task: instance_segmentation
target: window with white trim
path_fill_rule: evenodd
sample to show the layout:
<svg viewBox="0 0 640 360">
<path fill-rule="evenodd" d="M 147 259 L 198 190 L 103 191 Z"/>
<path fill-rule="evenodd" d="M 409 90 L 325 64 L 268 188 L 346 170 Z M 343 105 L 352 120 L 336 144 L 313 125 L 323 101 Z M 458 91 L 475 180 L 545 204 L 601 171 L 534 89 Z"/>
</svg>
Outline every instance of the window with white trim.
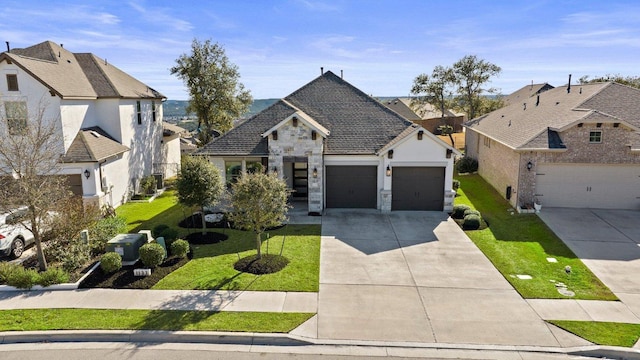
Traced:
<svg viewBox="0 0 640 360">
<path fill-rule="evenodd" d="M 27 106 L 26 102 L 22 101 L 5 101 L 4 104 L 8 131 L 10 135 L 25 135 L 27 128 Z"/>
<path fill-rule="evenodd" d="M 589 136 L 589 143 L 601 143 L 602 141 L 602 131 L 598 130 L 593 130 L 595 131 L 590 131 Z"/>
<path fill-rule="evenodd" d="M 17 74 L 6 74 L 7 86 L 7 90 L 10 91 L 19 91 Z"/>
</svg>

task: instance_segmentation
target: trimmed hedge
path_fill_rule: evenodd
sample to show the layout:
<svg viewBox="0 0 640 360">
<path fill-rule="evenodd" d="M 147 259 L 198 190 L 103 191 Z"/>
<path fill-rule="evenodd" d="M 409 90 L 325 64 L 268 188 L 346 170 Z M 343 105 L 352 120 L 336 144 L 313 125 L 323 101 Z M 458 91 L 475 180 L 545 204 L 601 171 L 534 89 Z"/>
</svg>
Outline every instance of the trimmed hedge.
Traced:
<svg viewBox="0 0 640 360">
<path fill-rule="evenodd" d="M 182 239 L 178 239 L 171 243 L 170 247 L 170 251 L 171 255 L 183 258 L 184 257 L 186 256 L 189 251 L 189 245 L 188 241 Z"/>
<path fill-rule="evenodd" d="M 479 211 L 472 209 L 468 209 L 464 211 L 464 214 L 463 218 L 465 218 L 469 215 L 476 215 L 481 216 L 481 213 Z"/>
<path fill-rule="evenodd" d="M 140 259 L 145 266 L 150 268 L 154 268 L 158 266 L 163 262 L 165 255 L 165 250 L 160 244 L 156 243 L 147 243 L 140 247 L 139 251 Z"/>
<path fill-rule="evenodd" d="M 457 161 L 455 166 L 458 173 L 472 173 L 477 171 L 478 169 L 478 162 L 477 160 L 466 156 Z"/>
<path fill-rule="evenodd" d="M 464 222 L 463 220 L 462 228 L 465 230 L 476 230 L 480 228 L 481 222 L 481 218 L 479 215 L 471 214 L 464 217 Z"/>
<path fill-rule="evenodd" d="M 113 252 L 108 252 L 101 257 L 100 264 L 101 269 L 106 273 L 112 273 L 121 269 L 122 267 L 122 260 L 121 256 L 117 253 Z"/>
<path fill-rule="evenodd" d="M 454 219 L 463 219 L 466 211 L 472 209 L 467 205 L 461 204 L 459 205 L 454 205 L 453 210 L 451 216 Z"/>
</svg>

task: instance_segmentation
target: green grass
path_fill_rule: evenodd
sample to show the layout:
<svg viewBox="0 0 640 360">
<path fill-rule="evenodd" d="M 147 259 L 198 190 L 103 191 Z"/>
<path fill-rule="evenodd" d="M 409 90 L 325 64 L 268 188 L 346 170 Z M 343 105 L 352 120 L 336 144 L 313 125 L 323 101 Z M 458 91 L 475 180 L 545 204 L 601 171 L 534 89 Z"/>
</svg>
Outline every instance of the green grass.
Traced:
<svg viewBox="0 0 640 360">
<path fill-rule="evenodd" d="M 187 216 L 191 214 L 191 211 L 178 204 L 175 190 L 166 191 L 150 203 L 140 202 L 132 202 L 124 204 L 116 209 L 116 213 L 127 220 L 126 232 L 136 232 L 139 230 L 146 229 L 150 230 L 157 225 L 162 224 L 168 225 L 180 231 L 180 235 L 183 236 L 188 232 L 186 230 L 178 227 L 178 222 Z"/>
<path fill-rule="evenodd" d="M 482 216 L 489 224 L 488 229 L 465 232 L 471 239 L 524 298 L 566 298 L 557 291 L 552 280 L 566 284 L 570 290 L 576 293 L 574 299 L 607 300 L 617 300 L 617 298 L 546 225 L 536 214 L 513 214 L 513 208 L 487 183 L 478 175 L 456 176 L 461 184 L 454 204 L 466 204 L 481 212 Z M 514 276 L 519 274 L 532 275 L 532 280 L 521 280 Z M 567 265 L 572 267 L 572 273 L 567 275 L 564 270 Z M 557 258 L 558 263 L 551 263 L 545 259 L 549 257 Z"/>
<path fill-rule="evenodd" d="M 243 290 L 266 291 L 289 291 L 318 292 L 319 285 L 320 225 L 289 225 L 283 228 L 269 232 L 270 237 L 268 241 L 263 241 L 262 248 L 263 253 L 279 254 L 282 248 L 282 255 L 289 259 L 289 264 L 282 270 L 273 274 L 257 275 L 238 272 L 233 266 L 239 259 L 256 253 L 255 246 L 255 234 L 237 230 L 224 230 L 230 239 L 220 243 L 208 245 L 193 245 L 193 259 L 184 266 L 170 274 L 155 285 L 152 289 L 170 289 L 174 290 L 201 289 Z"/>
<path fill-rule="evenodd" d="M 600 345 L 628 347 L 633 347 L 640 337 L 640 324 L 617 323 L 611 322 L 596 322 L 578 321 L 554 320 L 549 322 L 591 342 Z"/>
<path fill-rule="evenodd" d="M 191 331 L 231 331 L 287 333 L 315 315 L 308 313 L 273 313 L 239 312 L 187 311 L 161 310 L 116 310 L 94 309 L 24 309 L 22 310 L 6 310 L 0 311 L 0 331 L 31 331 L 54 330 L 161 330 L 176 331 L 180 330 Z"/>
</svg>

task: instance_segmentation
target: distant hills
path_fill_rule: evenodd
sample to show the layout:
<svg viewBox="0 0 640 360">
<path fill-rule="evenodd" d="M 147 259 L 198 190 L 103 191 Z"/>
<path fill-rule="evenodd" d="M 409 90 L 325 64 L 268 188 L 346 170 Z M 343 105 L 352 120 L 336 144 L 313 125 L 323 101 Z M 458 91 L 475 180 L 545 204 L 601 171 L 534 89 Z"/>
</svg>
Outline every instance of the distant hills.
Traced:
<svg viewBox="0 0 640 360">
<path fill-rule="evenodd" d="M 179 118 L 187 117 L 191 114 L 187 114 L 186 109 L 189 101 L 181 100 L 166 100 L 163 105 L 164 117 L 169 119 L 174 118 L 178 119 Z M 251 105 L 247 113 L 243 114 L 242 118 L 244 119 L 249 118 L 275 103 L 278 99 L 255 99 Z"/>
</svg>

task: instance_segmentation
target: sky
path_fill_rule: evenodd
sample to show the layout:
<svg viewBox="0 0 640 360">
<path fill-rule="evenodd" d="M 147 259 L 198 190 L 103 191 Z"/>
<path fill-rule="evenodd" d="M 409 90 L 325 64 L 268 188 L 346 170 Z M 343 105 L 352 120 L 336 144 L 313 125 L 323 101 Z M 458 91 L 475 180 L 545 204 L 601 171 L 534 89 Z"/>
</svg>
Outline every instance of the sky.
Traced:
<svg viewBox="0 0 640 360">
<path fill-rule="evenodd" d="M 0 4 L 0 40 L 9 41 L 12 48 L 26 47 L 48 40 L 63 44 L 66 49 L 79 53 L 92 52 L 173 100 L 187 100 L 189 95 L 182 81 L 169 73 L 179 55 L 190 53 L 192 39 L 203 41 L 209 39 L 223 47 L 230 61 L 238 66 L 242 82 L 256 99 L 284 97 L 319 76 L 321 67 L 338 75 L 343 71 L 344 79 L 368 94 L 376 96 L 408 96 L 415 77 L 422 73 L 430 73 L 436 65 L 449 66 L 466 55 L 474 55 L 501 67 L 503 71 L 488 84 L 506 95 L 528 84 L 547 82 L 555 86 L 566 84 L 570 73 L 574 84 L 581 75 L 600 76 L 607 74 L 637 75 L 640 55 L 640 3 L 635 0 L 528 1 L 508 0 L 478 1 L 400 0 L 387 1 L 367 0 L 246 0 L 186 0 L 78 1 L 2 0 Z"/>
</svg>

